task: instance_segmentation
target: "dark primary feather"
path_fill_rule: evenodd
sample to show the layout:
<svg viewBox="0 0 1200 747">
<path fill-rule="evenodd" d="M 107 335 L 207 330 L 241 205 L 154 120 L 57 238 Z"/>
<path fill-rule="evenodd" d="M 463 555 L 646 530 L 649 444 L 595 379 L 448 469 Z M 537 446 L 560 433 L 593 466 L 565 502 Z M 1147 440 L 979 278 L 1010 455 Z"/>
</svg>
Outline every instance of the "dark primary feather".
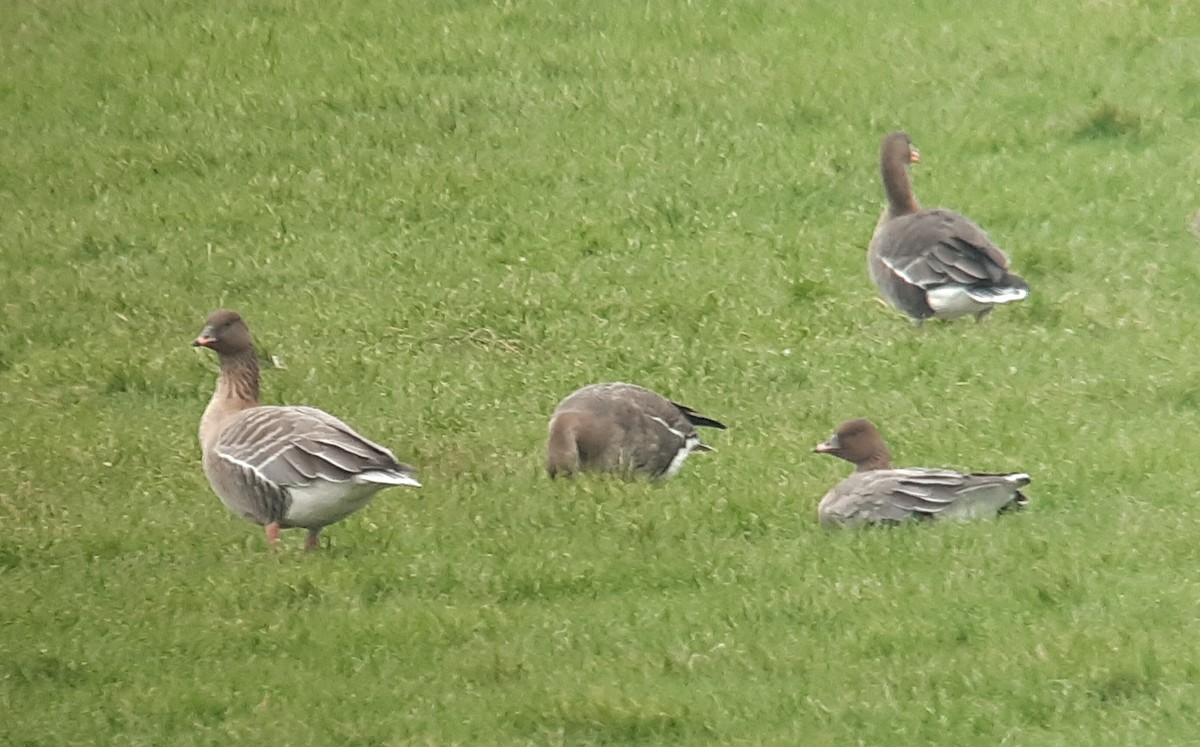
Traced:
<svg viewBox="0 0 1200 747">
<path fill-rule="evenodd" d="M 698 427 L 708 427 L 725 430 L 727 426 L 721 422 L 704 415 L 687 406 L 671 401 L 672 405 L 679 409 L 689 422 Z"/>
</svg>

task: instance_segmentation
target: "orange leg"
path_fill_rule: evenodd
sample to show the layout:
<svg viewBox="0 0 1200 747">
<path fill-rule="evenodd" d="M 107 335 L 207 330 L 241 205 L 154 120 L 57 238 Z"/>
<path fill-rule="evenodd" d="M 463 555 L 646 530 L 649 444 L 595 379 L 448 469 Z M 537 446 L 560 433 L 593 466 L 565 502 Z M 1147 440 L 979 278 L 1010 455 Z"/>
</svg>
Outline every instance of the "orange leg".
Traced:
<svg viewBox="0 0 1200 747">
<path fill-rule="evenodd" d="M 274 552 L 276 549 L 281 528 L 279 522 L 273 522 L 266 525 L 266 531 L 269 547 Z"/>
</svg>

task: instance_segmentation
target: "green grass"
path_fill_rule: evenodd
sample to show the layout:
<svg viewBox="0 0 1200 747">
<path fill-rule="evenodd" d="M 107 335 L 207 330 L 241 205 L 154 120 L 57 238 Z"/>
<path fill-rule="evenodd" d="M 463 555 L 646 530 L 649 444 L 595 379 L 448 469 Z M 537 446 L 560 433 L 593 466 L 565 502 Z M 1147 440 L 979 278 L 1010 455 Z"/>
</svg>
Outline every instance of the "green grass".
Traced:
<svg viewBox="0 0 1200 747">
<path fill-rule="evenodd" d="M 66 2 L 10 3 L 0 17 L 0 671 L 0 744 L 923 744 L 1106 745 L 1191 743 L 1200 729 L 1200 477 L 1200 348 L 1195 343 L 1200 246 L 1187 228 L 1200 203 L 1200 6 L 1183 1 L 882 5 L 874 2 L 632 3 Z M 264 399 L 328 408 L 419 467 L 421 491 L 391 491 L 327 533 L 328 550 L 305 555 L 297 532 L 272 556 L 260 530 L 224 510 L 201 474 L 195 428 L 215 380 L 212 357 L 187 346 L 210 309 L 237 308 L 279 366 L 265 371 Z M 875 158 L 884 131 L 906 128 L 924 156 L 914 175 L 919 198 L 975 217 L 1009 253 L 1035 294 L 987 320 L 913 328 L 875 301 L 863 254 L 882 201 Z M 831 533 L 816 527 L 815 503 L 849 466 L 809 452 L 842 418 L 867 415 L 881 425 L 900 464 L 1030 472 L 1031 510 L 996 523 Z M 731 424 L 670 483 L 551 482 L 541 470 L 546 421 L 557 400 L 579 385 L 608 379 L 640 382 Z"/>
</svg>

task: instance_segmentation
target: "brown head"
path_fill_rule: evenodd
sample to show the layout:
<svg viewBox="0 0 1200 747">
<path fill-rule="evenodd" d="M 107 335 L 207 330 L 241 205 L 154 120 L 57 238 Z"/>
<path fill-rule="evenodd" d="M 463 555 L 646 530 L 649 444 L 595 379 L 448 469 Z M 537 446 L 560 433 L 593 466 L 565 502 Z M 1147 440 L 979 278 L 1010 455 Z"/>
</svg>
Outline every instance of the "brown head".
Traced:
<svg viewBox="0 0 1200 747">
<path fill-rule="evenodd" d="M 547 443 L 547 472 L 551 478 L 574 476 L 582 468 L 578 430 L 587 428 L 589 419 L 585 413 L 569 411 L 554 414 L 549 424 L 549 437 Z"/>
<path fill-rule="evenodd" d="M 852 419 L 840 424 L 833 436 L 826 441 L 813 448 L 814 452 L 832 455 L 855 464 L 858 471 L 867 471 L 877 469 L 887 469 L 891 467 L 891 456 L 885 441 L 873 423 L 867 419 Z"/>
<path fill-rule="evenodd" d="M 236 311 L 222 309 L 213 312 L 209 315 L 205 327 L 192 343 L 193 347 L 208 347 L 220 356 L 235 355 L 254 350 L 252 337 L 245 323 Z"/>
<path fill-rule="evenodd" d="M 906 168 L 911 164 L 919 162 L 920 156 L 919 151 L 914 147 L 910 136 L 901 130 L 886 134 L 882 142 L 880 158 L 881 164 L 886 163 L 899 164 Z"/>
</svg>

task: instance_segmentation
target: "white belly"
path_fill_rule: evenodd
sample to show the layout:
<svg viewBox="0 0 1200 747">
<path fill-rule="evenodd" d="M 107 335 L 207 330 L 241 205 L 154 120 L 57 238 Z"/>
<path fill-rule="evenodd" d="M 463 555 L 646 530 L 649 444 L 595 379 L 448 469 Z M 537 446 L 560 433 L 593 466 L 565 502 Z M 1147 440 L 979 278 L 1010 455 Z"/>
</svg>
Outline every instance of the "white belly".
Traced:
<svg viewBox="0 0 1200 747">
<path fill-rule="evenodd" d="M 376 483 L 358 483 L 354 482 L 334 483 L 318 481 L 308 486 L 289 489 L 291 502 L 283 521 L 284 525 L 293 527 L 318 528 L 337 522 L 364 507 L 369 503 L 374 494 L 386 486 Z"/>
<path fill-rule="evenodd" d="M 945 320 L 951 320 L 964 316 L 976 314 L 989 308 L 993 304 L 981 303 L 970 295 L 966 289 L 958 286 L 944 286 L 928 291 L 926 295 L 927 302 L 934 311 L 937 318 Z"/>
</svg>

